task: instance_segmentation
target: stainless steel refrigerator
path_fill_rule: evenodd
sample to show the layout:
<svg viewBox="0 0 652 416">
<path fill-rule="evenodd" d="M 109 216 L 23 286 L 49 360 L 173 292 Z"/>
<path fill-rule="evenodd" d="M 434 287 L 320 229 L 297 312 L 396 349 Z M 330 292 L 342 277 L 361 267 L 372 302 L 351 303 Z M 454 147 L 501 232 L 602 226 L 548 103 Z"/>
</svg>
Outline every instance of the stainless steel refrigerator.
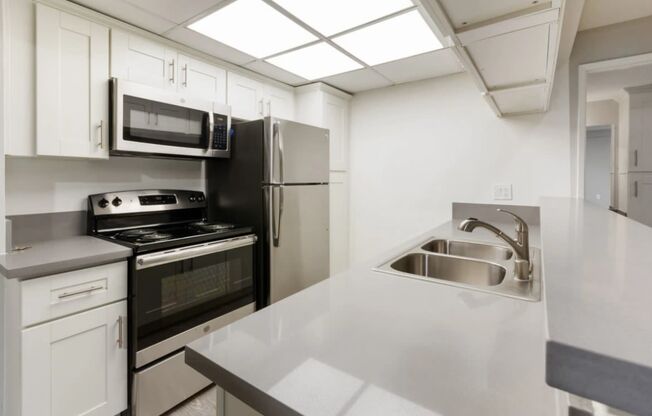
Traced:
<svg viewBox="0 0 652 416">
<path fill-rule="evenodd" d="M 246 225 L 253 225 L 260 239 L 257 249 L 257 302 L 259 307 L 278 301 L 328 277 L 329 273 L 329 130 L 295 122 L 268 117 L 261 120 L 234 124 L 230 159 L 208 160 L 206 168 L 210 219 L 214 221 L 226 221 Z"/>
</svg>

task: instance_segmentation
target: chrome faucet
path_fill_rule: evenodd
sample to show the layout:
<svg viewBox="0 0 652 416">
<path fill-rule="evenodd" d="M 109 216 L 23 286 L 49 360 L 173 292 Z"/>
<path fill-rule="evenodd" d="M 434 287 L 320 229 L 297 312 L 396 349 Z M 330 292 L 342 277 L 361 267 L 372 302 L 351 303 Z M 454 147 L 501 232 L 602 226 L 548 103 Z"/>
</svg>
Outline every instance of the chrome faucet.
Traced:
<svg viewBox="0 0 652 416">
<path fill-rule="evenodd" d="M 528 226 L 524 220 L 512 212 L 502 209 L 497 209 L 497 211 L 506 213 L 512 216 L 516 222 L 516 229 L 517 239 L 515 240 L 496 227 L 490 224 L 475 218 L 469 218 L 461 222 L 458 227 L 459 231 L 472 232 L 476 227 L 484 228 L 496 234 L 497 237 L 503 240 L 512 247 L 515 253 L 515 279 L 521 281 L 529 281 L 530 277 L 531 267 L 529 249 L 529 241 Z"/>
</svg>

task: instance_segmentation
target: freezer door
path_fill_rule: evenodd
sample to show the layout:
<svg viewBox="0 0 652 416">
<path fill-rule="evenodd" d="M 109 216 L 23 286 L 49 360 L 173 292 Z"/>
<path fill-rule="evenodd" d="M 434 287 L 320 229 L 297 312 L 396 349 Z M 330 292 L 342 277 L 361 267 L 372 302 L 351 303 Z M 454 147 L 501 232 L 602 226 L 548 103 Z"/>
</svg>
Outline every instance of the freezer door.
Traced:
<svg viewBox="0 0 652 416">
<path fill-rule="evenodd" d="M 327 183 L 329 179 L 329 130 L 300 123 L 267 117 L 265 121 L 265 150 L 266 158 L 265 169 L 266 175 L 265 182 L 275 184 L 292 184 Z"/>
<path fill-rule="evenodd" d="M 273 303 L 325 279 L 329 276 L 329 185 L 295 185 L 293 186 L 275 186 L 265 187 L 268 202 L 269 233 L 270 267 L 270 302 Z"/>
</svg>

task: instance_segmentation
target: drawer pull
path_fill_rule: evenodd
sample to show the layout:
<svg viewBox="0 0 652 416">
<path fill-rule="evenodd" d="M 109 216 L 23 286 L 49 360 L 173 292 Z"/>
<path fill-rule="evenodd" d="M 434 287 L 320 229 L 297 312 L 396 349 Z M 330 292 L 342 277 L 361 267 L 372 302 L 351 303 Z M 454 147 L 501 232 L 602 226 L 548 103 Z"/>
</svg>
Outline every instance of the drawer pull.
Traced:
<svg viewBox="0 0 652 416">
<path fill-rule="evenodd" d="M 90 293 L 96 290 L 104 289 L 104 287 L 102 286 L 92 286 L 88 288 L 81 290 L 70 292 L 65 292 L 59 295 L 58 296 L 59 299 L 63 299 L 74 296 L 82 294 Z"/>
</svg>

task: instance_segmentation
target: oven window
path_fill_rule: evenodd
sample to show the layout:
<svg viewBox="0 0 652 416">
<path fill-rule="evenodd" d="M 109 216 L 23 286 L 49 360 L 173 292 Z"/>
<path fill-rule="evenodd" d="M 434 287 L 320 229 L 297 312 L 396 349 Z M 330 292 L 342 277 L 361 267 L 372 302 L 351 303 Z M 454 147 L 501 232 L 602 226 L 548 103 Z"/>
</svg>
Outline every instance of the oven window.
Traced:
<svg viewBox="0 0 652 416">
<path fill-rule="evenodd" d="M 253 245 L 227 251 L 166 264 L 136 271 L 134 300 L 136 315 L 138 349 L 144 348 L 254 301 L 253 282 Z"/>
<path fill-rule="evenodd" d="M 123 102 L 123 139 L 130 141 L 191 148 L 208 148 L 208 112 L 158 102 L 136 97 L 125 95 Z"/>
</svg>

